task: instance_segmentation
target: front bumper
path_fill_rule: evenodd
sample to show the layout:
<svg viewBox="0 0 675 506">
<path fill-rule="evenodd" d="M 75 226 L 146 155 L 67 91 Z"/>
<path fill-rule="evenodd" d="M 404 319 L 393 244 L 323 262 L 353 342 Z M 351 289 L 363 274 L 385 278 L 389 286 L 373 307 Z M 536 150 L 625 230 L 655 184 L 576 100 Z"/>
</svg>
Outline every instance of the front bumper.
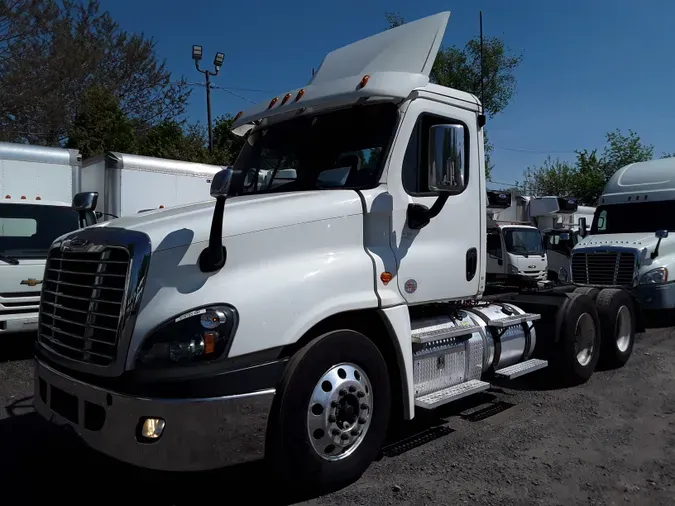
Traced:
<svg viewBox="0 0 675 506">
<path fill-rule="evenodd" d="M 264 445 L 268 418 L 275 393 L 273 388 L 243 394 L 203 399 L 174 399 L 133 397 L 97 387 L 69 377 L 36 360 L 34 404 L 37 412 L 51 422 L 70 427 L 92 448 L 117 459 L 145 468 L 169 471 L 192 471 L 213 469 L 258 459 L 264 455 Z M 162 436 L 151 443 L 140 442 L 139 429 L 145 417 L 162 418 L 166 423 Z"/>
<path fill-rule="evenodd" d="M 660 285 L 641 285 L 635 288 L 633 292 L 639 303 L 644 310 L 654 310 L 671 309 L 675 308 L 675 283 L 672 282 Z"/>
<path fill-rule="evenodd" d="M 10 334 L 11 333 L 34 332 L 38 330 L 38 311 L 34 313 L 6 314 L 0 314 L 0 335 L 4 333 Z"/>
</svg>

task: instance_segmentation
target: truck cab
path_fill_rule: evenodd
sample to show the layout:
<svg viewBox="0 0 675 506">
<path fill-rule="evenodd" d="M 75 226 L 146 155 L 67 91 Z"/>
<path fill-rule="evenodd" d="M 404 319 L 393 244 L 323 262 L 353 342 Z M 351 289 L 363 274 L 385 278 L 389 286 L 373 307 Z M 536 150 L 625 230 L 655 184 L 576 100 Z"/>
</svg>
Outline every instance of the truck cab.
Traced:
<svg viewBox="0 0 675 506">
<path fill-rule="evenodd" d="M 519 203 L 522 199 L 508 191 L 500 191 L 488 190 L 486 194 L 487 200 L 487 246 L 486 250 L 487 256 L 486 272 L 488 282 L 492 284 L 499 283 L 544 283 L 547 279 L 547 255 L 541 233 L 528 221 L 517 221 L 523 219 Z"/>
<path fill-rule="evenodd" d="M 675 158 L 665 158 L 631 164 L 618 170 L 607 183 L 599 200 L 590 229 L 583 232 L 584 236 L 574 248 L 572 256 L 572 281 L 581 286 L 619 287 L 632 291 L 644 310 L 669 310 L 675 308 L 674 258 L 675 252 L 675 214 Z"/>
<path fill-rule="evenodd" d="M 69 426 L 91 447 L 126 462 L 153 469 L 195 471 L 266 458 L 282 487 L 321 488 L 347 484 L 360 476 L 379 453 L 390 426 L 488 388 L 497 377 L 507 381 L 551 366 L 557 378 L 576 385 L 589 379 L 602 355 L 614 368 L 625 364 L 631 354 L 634 331 L 626 336 L 628 347 L 617 348 L 609 338 L 601 342 L 604 329 L 592 298 L 578 292 L 508 293 L 486 299 L 486 189 L 482 107 L 475 95 L 430 83 L 429 75 L 450 15 L 444 12 L 382 32 L 329 53 L 310 83 L 265 101 L 236 116 L 232 131 L 247 138 L 235 164 L 214 175 L 210 190 L 214 201 L 127 216 L 67 234 L 52 244 L 48 259 L 77 266 L 64 277 L 45 276 L 36 353 L 35 410 L 52 423 Z M 630 296 L 620 290 L 597 297 L 612 302 L 607 320 L 614 323 L 619 306 L 632 318 Z M 47 310 L 59 300 L 57 318 Z"/>
</svg>

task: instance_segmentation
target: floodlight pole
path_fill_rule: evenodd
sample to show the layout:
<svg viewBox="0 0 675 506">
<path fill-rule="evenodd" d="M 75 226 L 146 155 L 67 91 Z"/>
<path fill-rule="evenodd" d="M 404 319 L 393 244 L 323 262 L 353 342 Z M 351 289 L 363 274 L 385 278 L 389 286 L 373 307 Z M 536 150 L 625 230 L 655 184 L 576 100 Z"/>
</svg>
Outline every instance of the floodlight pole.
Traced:
<svg viewBox="0 0 675 506">
<path fill-rule="evenodd" d="M 218 76 L 220 66 L 216 63 L 220 57 L 221 58 L 220 62 L 222 65 L 222 53 L 217 53 L 216 57 L 214 60 L 214 71 L 200 69 L 199 62 L 201 58 L 201 46 L 198 53 L 195 52 L 194 45 L 193 47 L 193 57 L 197 71 L 201 72 L 205 76 L 206 94 L 207 113 L 208 131 L 208 140 L 209 152 L 213 153 L 213 133 L 212 126 L 211 103 L 210 96 L 211 98 L 210 77 L 213 76 Z"/>
</svg>

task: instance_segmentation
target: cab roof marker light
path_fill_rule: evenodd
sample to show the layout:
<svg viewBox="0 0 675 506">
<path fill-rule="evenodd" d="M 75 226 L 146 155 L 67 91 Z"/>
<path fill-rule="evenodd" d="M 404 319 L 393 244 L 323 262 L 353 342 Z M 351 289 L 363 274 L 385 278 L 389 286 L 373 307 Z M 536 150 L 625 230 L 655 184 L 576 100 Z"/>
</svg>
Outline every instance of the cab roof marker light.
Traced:
<svg viewBox="0 0 675 506">
<path fill-rule="evenodd" d="M 270 109 L 277 103 L 278 99 L 278 97 L 274 97 L 270 102 L 268 106 L 268 109 Z"/>
<path fill-rule="evenodd" d="M 236 122 L 242 115 L 244 111 L 242 110 L 241 112 L 240 110 L 234 118 L 233 122 Z"/>
<path fill-rule="evenodd" d="M 287 93 L 282 100 L 280 106 L 282 106 L 290 99 L 292 95 L 291 93 Z"/>
<path fill-rule="evenodd" d="M 305 89 L 300 89 L 297 94 L 295 100 L 295 102 L 299 101 L 305 93 Z"/>
<path fill-rule="evenodd" d="M 361 89 L 366 86 L 370 78 L 370 76 L 368 75 L 364 75 L 360 82 L 358 86 L 358 89 Z"/>
</svg>

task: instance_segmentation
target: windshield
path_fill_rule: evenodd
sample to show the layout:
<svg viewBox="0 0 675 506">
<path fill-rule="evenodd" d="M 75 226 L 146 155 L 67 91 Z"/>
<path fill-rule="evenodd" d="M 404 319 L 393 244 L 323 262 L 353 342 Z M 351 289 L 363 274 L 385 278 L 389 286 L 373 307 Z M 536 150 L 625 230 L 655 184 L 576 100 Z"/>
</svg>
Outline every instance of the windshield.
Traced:
<svg viewBox="0 0 675 506">
<path fill-rule="evenodd" d="M 0 203 L 0 254 L 20 259 L 35 258 L 46 258 L 48 250 L 53 241 L 60 236 L 79 228 L 79 216 L 71 207 L 27 204 L 14 204 Z"/>
<path fill-rule="evenodd" d="M 675 201 L 656 201 L 654 202 L 639 202 L 605 205 L 599 206 L 596 210 L 591 228 L 591 234 L 651 233 L 661 230 L 675 231 Z"/>
<path fill-rule="evenodd" d="M 541 233 L 535 229 L 526 229 L 508 228 L 504 230 L 504 237 L 506 248 L 508 252 L 517 255 L 545 255 Z"/>
<path fill-rule="evenodd" d="M 376 186 L 387 149 L 392 138 L 398 115 L 397 106 L 387 103 L 349 108 L 332 112 L 296 118 L 253 132 L 248 138 L 233 168 L 235 179 L 230 193 L 234 195 L 268 192 L 300 191 L 336 188 L 364 188 Z"/>
<path fill-rule="evenodd" d="M 571 255 L 571 251 L 578 242 L 579 238 L 578 232 L 567 230 L 548 231 L 545 236 L 547 250 L 561 253 L 567 256 Z M 559 235 L 564 234 L 570 235 L 568 239 L 562 239 Z"/>
</svg>

